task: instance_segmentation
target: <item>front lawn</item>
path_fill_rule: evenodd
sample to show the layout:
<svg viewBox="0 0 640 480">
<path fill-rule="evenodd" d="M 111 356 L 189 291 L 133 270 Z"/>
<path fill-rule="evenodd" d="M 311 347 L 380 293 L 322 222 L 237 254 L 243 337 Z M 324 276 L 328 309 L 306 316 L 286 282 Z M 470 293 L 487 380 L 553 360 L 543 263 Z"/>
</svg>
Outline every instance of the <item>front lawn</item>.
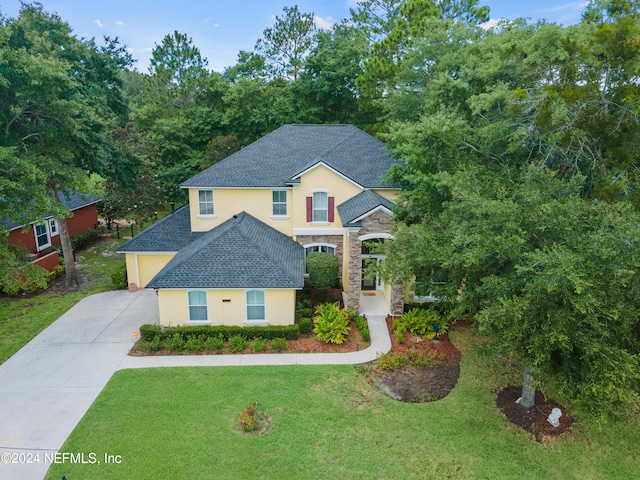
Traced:
<svg viewBox="0 0 640 480">
<path fill-rule="evenodd" d="M 118 371 L 63 446 L 62 452 L 94 454 L 101 464 L 53 464 L 47 478 L 155 479 L 162 478 L 214 479 L 410 479 L 414 478 L 501 479 L 635 478 L 640 470 L 640 431 L 637 418 L 601 426 L 570 411 L 578 420 L 571 435 L 540 443 L 504 418 L 494 406 L 499 387 L 519 381 L 521 367 L 499 358 L 489 341 L 473 336 L 468 329 L 452 330 L 451 337 L 462 353 L 460 382 L 448 397 L 435 402 L 418 404 L 398 403 L 379 393 L 351 366 L 294 366 L 149 369 Z M 272 420 L 271 430 L 264 436 L 241 434 L 236 422 L 241 412 L 253 400 Z M 105 465 L 105 453 L 120 461 Z"/>
</svg>

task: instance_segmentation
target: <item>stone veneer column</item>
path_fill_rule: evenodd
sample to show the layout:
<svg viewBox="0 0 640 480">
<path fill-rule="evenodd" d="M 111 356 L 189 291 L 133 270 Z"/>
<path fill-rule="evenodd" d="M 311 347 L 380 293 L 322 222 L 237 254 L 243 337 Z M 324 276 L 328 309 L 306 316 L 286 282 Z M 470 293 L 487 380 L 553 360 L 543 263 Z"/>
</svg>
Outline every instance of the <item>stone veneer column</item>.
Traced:
<svg viewBox="0 0 640 480">
<path fill-rule="evenodd" d="M 392 316 L 401 316 L 404 312 L 404 290 L 403 285 L 394 284 L 391 288 L 391 299 L 390 312 Z"/>
<path fill-rule="evenodd" d="M 348 242 L 349 253 L 348 276 L 348 284 L 347 303 L 346 307 L 359 311 L 360 307 L 361 279 L 361 267 L 361 242 L 359 239 L 359 233 L 356 231 L 349 231 Z"/>
</svg>

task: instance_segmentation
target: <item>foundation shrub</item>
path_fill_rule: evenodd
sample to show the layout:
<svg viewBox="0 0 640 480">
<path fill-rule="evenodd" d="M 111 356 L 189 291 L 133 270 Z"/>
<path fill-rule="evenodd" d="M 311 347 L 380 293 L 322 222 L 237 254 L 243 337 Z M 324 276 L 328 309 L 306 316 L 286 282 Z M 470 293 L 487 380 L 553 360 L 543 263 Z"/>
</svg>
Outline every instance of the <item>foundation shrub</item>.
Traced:
<svg viewBox="0 0 640 480">
<path fill-rule="evenodd" d="M 205 343 L 205 348 L 208 350 L 215 351 L 220 349 L 224 347 L 225 341 L 223 336 L 219 334 L 220 335 L 214 336 L 210 336 L 206 338 Z"/>
<path fill-rule="evenodd" d="M 248 343 L 247 339 L 241 335 L 237 334 L 229 337 L 228 342 L 231 352 L 239 352 L 243 350 L 247 347 Z"/>
<path fill-rule="evenodd" d="M 257 338 L 252 341 L 252 345 L 251 346 L 253 351 L 256 352 L 262 352 L 266 350 L 267 346 L 267 342 L 265 339 L 261 338 Z"/>
<path fill-rule="evenodd" d="M 185 345 L 185 341 L 180 334 L 175 333 L 165 341 L 165 345 L 168 350 L 175 351 L 180 351 L 184 350 Z"/>
<path fill-rule="evenodd" d="M 313 322 L 311 318 L 309 317 L 302 317 L 299 322 L 299 329 L 301 334 L 305 334 L 311 332 L 313 328 Z"/>
<path fill-rule="evenodd" d="M 204 350 L 205 344 L 207 337 L 202 334 L 198 335 L 189 335 L 185 343 L 185 349 L 191 352 L 199 352 Z"/>
<path fill-rule="evenodd" d="M 282 338 L 276 338 L 271 341 L 270 347 L 272 351 L 280 352 L 283 351 L 287 350 L 288 346 L 288 342 L 286 339 Z"/>
</svg>

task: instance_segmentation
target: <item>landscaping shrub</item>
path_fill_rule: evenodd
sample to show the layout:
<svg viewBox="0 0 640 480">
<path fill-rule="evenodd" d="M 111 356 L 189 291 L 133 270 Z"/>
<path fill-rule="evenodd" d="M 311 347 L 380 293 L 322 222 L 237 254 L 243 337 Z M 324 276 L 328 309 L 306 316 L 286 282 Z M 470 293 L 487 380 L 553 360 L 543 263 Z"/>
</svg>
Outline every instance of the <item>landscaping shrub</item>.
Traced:
<svg viewBox="0 0 640 480">
<path fill-rule="evenodd" d="M 113 289 L 123 289 L 128 287 L 127 279 L 127 275 L 126 262 L 122 261 L 115 267 L 113 269 L 111 273 L 111 283 Z"/>
<path fill-rule="evenodd" d="M 202 334 L 198 335 L 189 335 L 185 343 L 185 349 L 192 352 L 199 352 L 204 349 L 206 340 L 206 336 Z"/>
<path fill-rule="evenodd" d="M 270 345 L 271 350 L 278 352 L 287 350 L 288 346 L 288 342 L 286 339 L 282 338 L 276 338 L 271 341 L 271 347 Z"/>
<path fill-rule="evenodd" d="M 311 318 L 309 317 L 301 317 L 299 323 L 299 329 L 300 333 L 305 334 L 311 332 L 313 328 L 313 322 Z"/>
<path fill-rule="evenodd" d="M 433 327 L 437 326 L 441 326 L 441 333 L 446 333 L 449 323 L 436 312 L 432 310 L 426 310 L 418 308 L 413 308 L 395 321 L 393 327 L 397 338 L 399 333 L 403 334 L 406 329 L 411 333 L 428 338 L 432 338 L 436 335 Z"/>
<path fill-rule="evenodd" d="M 338 260 L 336 256 L 326 252 L 313 252 L 307 256 L 307 269 L 311 283 L 321 293 L 325 292 L 330 287 L 335 287 L 338 283 L 338 275 L 339 269 L 338 264 Z"/>
<path fill-rule="evenodd" d="M 352 315 L 350 313 L 350 317 L 355 323 L 362 336 L 363 340 L 368 341 L 370 337 L 370 333 L 368 328 L 368 324 L 366 318 L 358 314 Z"/>
<path fill-rule="evenodd" d="M 185 341 L 181 335 L 177 333 L 166 339 L 165 345 L 168 350 L 175 351 L 182 351 L 185 345 Z"/>
<path fill-rule="evenodd" d="M 217 336 L 212 336 L 206 337 L 205 344 L 205 348 L 208 350 L 215 351 L 220 349 L 223 348 L 225 341 L 224 342 L 224 338 L 221 334 Z"/>
<path fill-rule="evenodd" d="M 328 343 L 343 344 L 350 330 L 348 313 L 345 310 L 340 308 L 338 303 L 324 303 L 316 306 L 316 315 L 314 318 L 314 331 L 320 340 Z"/>
<path fill-rule="evenodd" d="M 265 339 L 261 338 L 257 338 L 253 340 L 252 345 L 252 350 L 255 352 L 262 352 L 266 350 L 267 346 L 267 342 Z"/>
<path fill-rule="evenodd" d="M 244 336 L 237 334 L 229 337 L 228 341 L 231 352 L 239 352 L 243 350 L 247 347 L 248 341 Z"/>
<path fill-rule="evenodd" d="M 73 250 L 81 249 L 89 245 L 99 238 L 102 231 L 101 229 L 94 229 L 71 237 L 71 242 Z"/>
<path fill-rule="evenodd" d="M 157 336 L 161 337 L 161 328 L 156 325 L 147 324 L 143 324 L 145 325 L 141 325 L 139 331 L 141 340 L 147 341 L 149 342 L 153 340 Z"/>
<path fill-rule="evenodd" d="M 399 354 L 393 355 L 383 354 L 376 359 L 376 363 L 381 370 L 387 371 L 407 365 L 419 366 L 423 366 L 432 362 L 432 360 L 417 352 L 413 351 L 410 351 L 406 354 Z"/>
<path fill-rule="evenodd" d="M 295 340 L 299 338 L 300 330 L 297 324 L 282 326 L 277 325 L 269 326 L 253 326 L 249 327 L 235 326 L 214 326 L 210 325 L 196 326 L 185 326 L 167 327 L 163 328 L 163 337 L 167 338 L 175 334 L 179 334 L 186 340 L 187 336 L 191 334 L 202 334 L 208 337 L 221 335 L 227 342 L 231 336 L 240 335 L 249 340 L 260 337 L 269 340 L 278 337 L 283 337 L 289 340 Z"/>
<path fill-rule="evenodd" d="M 156 335 L 151 341 L 147 341 L 142 339 L 139 341 L 140 345 L 140 349 L 145 352 L 154 352 L 158 351 L 162 348 L 163 344 L 161 340 L 159 335 Z"/>
</svg>

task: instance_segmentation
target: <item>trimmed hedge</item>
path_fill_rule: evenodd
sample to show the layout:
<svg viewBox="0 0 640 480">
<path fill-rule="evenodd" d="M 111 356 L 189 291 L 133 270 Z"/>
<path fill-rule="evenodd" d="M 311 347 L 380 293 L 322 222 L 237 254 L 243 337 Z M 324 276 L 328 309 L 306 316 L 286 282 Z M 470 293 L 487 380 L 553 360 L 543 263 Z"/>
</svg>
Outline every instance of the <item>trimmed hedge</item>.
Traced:
<svg viewBox="0 0 640 480">
<path fill-rule="evenodd" d="M 298 324 L 283 326 L 252 326 L 248 327 L 232 326 L 214 326 L 210 325 L 196 326 L 184 326 L 168 327 L 162 328 L 158 326 L 146 324 L 140 327 L 140 338 L 147 341 L 152 341 L 155 335 L 160 335 L 162 340 L 172 337 L 177 334 L 186 341 L 190 335 L 204 335 L 205 338 L 222 336 L 225 341 L 228 341 L 230 337 L 237 335 L 241 336 L 248 340 L 259 338 L 270 340 L 277 338 L 284 338 L 288 340 L 297 340 L 300 334 L 300 330 Z"/>
</svg>

